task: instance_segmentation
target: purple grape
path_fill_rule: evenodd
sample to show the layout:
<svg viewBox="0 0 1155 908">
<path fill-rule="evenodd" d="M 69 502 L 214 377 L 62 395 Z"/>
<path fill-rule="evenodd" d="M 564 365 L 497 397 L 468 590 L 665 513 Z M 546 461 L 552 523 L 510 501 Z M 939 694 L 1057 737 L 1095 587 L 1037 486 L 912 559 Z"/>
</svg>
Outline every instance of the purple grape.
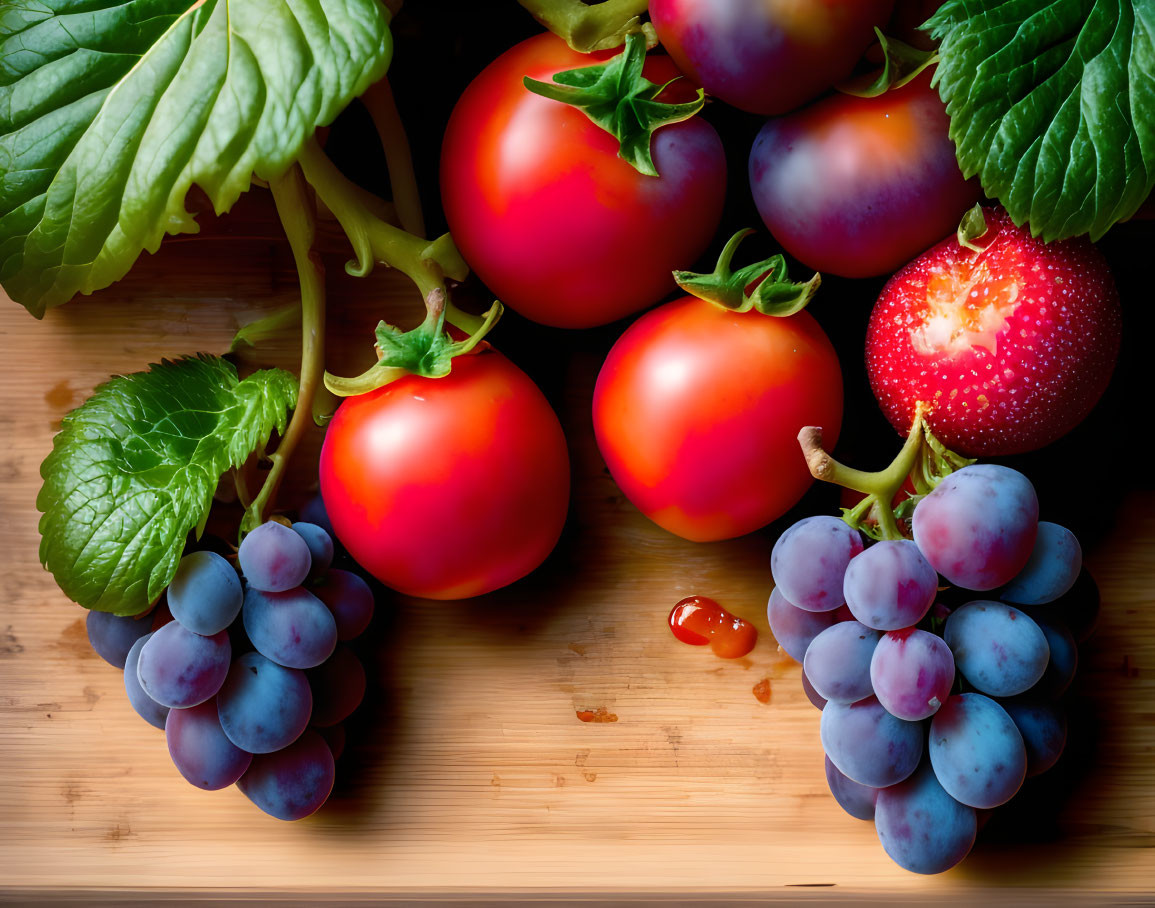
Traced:
<svg viewBox="0 0 1155 908">
<path fill-rule="evenodd" d="M 320 582 L 310 589 L 323 602 L 332 613 L 336 622 L 338 640 L 347 641 L 359 636 L 368 626 L 374 613 L 374 595 L 365 580 L 355 573 L 337 569 L 330 569 Z"/>
<path fill-rule="evenodd" d="M 975 600 L 952 612 L 944 627 L 944 638 L 954 655 L 957 669 L 971 685 L 983 693 L 998 697 L 1014 696 L 1027 690 L 1040 680 L 1049 661 L 1049 650 L 1046 638 L 1039 626 L 1027 615 L 1014 607 L 988 600 Z"/>
<path fill-rule="evenodd" d="M 877 833 L 885 851 L 901 867 L 911 872 L 929 874 L 944 872 L 962 861 L 973 847 L 977 831 L 977 818 L 975 809 L 960 803 L 945 791 L 929 765 L 925 763 L 907 780 L 880 792 L 877 799 L 874 819 Z"/>
<path fill-rule="evenodd" d="M 806 676 L 805 671 L 801 671 L 801 682 L 803 690 L 810 702 L 819 710 L 823 710 L 827 702 L 825 698 L 821 697 L 814 688 L 808 677 Z"/>
<path fill-rule="evenodd" d="M 868 821 L 874 818 L 876 801 L 880 789 L 859 784 L 842 773 L 827 756 L 824 757 L 826 778 L 831 792 L 837 802 L 847 814 L 855 818 Z"/>
<path fill-rule="evenodd" d="M 884 634 L 874 651 L 870 667 L 870 678 L 874 691 L 883 707 L 894 716 L 909 721 L 919 721 L 933 715 L 950 694 L 955 675 L 955 659 L 946 643 L 936 635 L 922 630 L 909 628 Z"/>
<path fill-rule="evenodd" d="M 928 751 L 931 764 L 941 785 L 955 799 L 971 807 L 991 809 L 1007 802 L 1017 793 L 1026 775 L 1027 756 L 1022 737 L 1009 715 L 997 702 L 979 693 L 965 693 L 949 697 L 931 721 Z"/>
<path fill-rule="evenodd" d="M 278 593 L 267 593 L 250 587 L 245 593 L 243 612 L 244 629 L 256 650 L 276 663 L 291 668 L 305 669 L 319 665 L 333 653 L 337 640 L 337 631 L 334 616 L 317 597 L 301 587 Z"/>
<path fill-rule="evenodd" d="M 153 700 L 141 686 L 138 675 L 138 664 L 141 651 L 154 632 L 150 632 L 137 640 L 132 646 L 126 658 L 124 676 L 124 681 L 127 697 L 134 710 L 147 722 L 157 728 L 165 729 L 169 708 Z"/>
<path fill-rule="evenodd" d="M 201 550 L 193 552 L 183 557 L 168 590 L 168 606 L 173 617 L 188 629 L 200 635 L 210 636 L 228 628 L 240 612 L 243 596 L 242 586 L 236 572 L 226 559 L 215 553 Z"/>
<path fill-rule="evenodd" d="M 844 591 L 846 603 L 856 619 L 868 627 L 884 631 L 897 630 L 915 625 L 922 619 L 933 604 L 937 590 L 938 576 L 914 543 L 908 540 L 877 542 L 851 561 L 845 574 Z"/>
<path fill-rule="evenodd" d="M 1078 651 L 1073 635 L 1064 626 L 1043 621 L 1037 622 L 1047 641 L 1049 653 L 1049 658 L 1042 677 L 1032 689 L 1035 693 L 1057 698 L 1065 692 L 1073 680 L 1077 669 Z"/>
<path fill-rule="evenodd" d="M 308 681 L 302 671 L 278 665 L 255 651 L 241 656 L 233 665 L 217 697 L 218 714 L 222 728 L 229 739 L 240 749 L 253 753 L 269 753 L 285 747 L 297 739 L 308 724 L 312 708 L 312 696 Z"/>
<path fill-rule="evenodd" d="M 805 653 L 803 663 L 804 672 L 819 695 L 828 701 L 851 703 L 874 694 L 870 678 L 871 657 L 881 634 L 856 621 L 848 621 L 835 624 L 819 633 L 811 642 Z"/>
<path fill-rule="evenodd" d="M 308 579 L 313 580 L 321 577 L 330 566 L 334 555 L 334 547 L 331 535 L 323 527 L 307 522 L 302 521 L 292 524 L 291 529 L 304 539 L 310 551 L 311 565 Z"/>
<path fill-rule="evenodd" d="M 228 634 L 223 631 L 210 636 L 199 635 L 173 620 L 152 633 L 140 652 L 137 673 L 141 687 L 155 701 L 171 708 L 187 708 L 205 702 L 218 692 L 229 670 L 231 648 Z"/>
<path fill-rule="evenodd" d="M 1034 487 L 1022 473 L 999 465 L 983 463 L 967 466 L 945 477 L 934 490 L 916 505 L 912 522 L 914 540 L 934 569 L 951 583 L 969 590 L 991 590 L 1007 584 L 1025 567 L 1033 550 L 1038 524 L 1038 503 Z"/>
<path fill-rule="evenodd" d="M 124 670 L 128 654 L 136 642 L 150 633 L 152 626 L 151 618 L 125 617 L 116 616 L 110 613 L 89 610 L 86 619 L 86 627 L 88 638 L 92 647 L 100 657 L 110 664 Z"/>
<path fill-rule="evenodd" d="M 182 776 L 193 785 L 204 790 L 220 790 L 234 783 L 247 771 L 252 755 L 236 747 L 228 738 L 221 727 L 215 700 L 211 699 L 194 707 L 169 710 L 165 729 L 169 753 Z"/>
<path fill-rule="evenodd" d="M 828 702 L 822 713 L 820 732 L 823 748 L 838 769 L 852 780 L 869 787 L 880 788 L 895 784 L 905 778 L 916 769 L 922 755 L 924 731 L 921 725 L 896 718 L 887 712 L 873 696 L 850 704 Z"/>
<path fill-rule="evenodd" d="M 1014 578 L 1001 593 L 1000 599 L 1016 604 L 1037 605 L 1053 602 L 1069 591 L 1078 577 L 1082 566 L 1082 551 L 1078 540 L 1070 530 L 1053 523 L 1040 521 L 1032 553 L 1026 565 Z"/>
<path fill-rule="evenodd" d="M 323 805 L 331 792 L 335 778 L 334 757 L 327 743 L 317 732 L 307 728 L 294 743 L 276 752 L 254 756 L 250 767 L 237 783 L 237 787 L 261 810 L 278 819 L 289 821 L 301 819 L 313 813 Z"/>
<path fill-rule="evenodd" d="M 797 608 L 784 597 L 777 587 L 772 590 L 768 603 L 767 612 L 770 629 L 781 648 L 796 661 L 802 662 L 807 648 L 812 640 L 823 630 L 837 623 L 834 612 L 812 612 Z"/>
<path fill-rule="evenodd" d="M 281 592 L 300 586 L 310 574 L 311 556 L 308 544 L 302 536 L 288 527 L 274 521 L 269 521 L 252 530 L 243 540 L 238 551 L 238 562 L 249 587 L 266 592 Z"/>
<path fill-rule="evenodd" d="M 316 494 L 301 508 L 300 515 L 301 520 L 318 526 L 325 530 L 332 539 L 334 532 L 321 495 Z"/>
<path fill-rule="evenodd" d="M 320 727 L 331 726 L 343 721 L 360 705 L 366 690 L 366 675 L 361 663 L 349 647 L 343 645 L 337 647 L 329 659 L 306 673 L 313 697 L 312 725 Z"/>
<path fill-rule="evenodd" d="M 771 569 L 775 583 L 787 600 L 800 609 L 818 612 L 831 611 L 843 604 L 843 579 L 850 560 L 864 550 L 861 535 L 841 519 L 829 516 L 812 516 L 793 524 L 777 540 L 771 553 Z"/>
<path fill-rule="evenodd" d="M 1051 768 L 1058 760 L 1064 749 L 1067 736 L 1067 721 L 1065 713 L 1060 705 L 1052 701 L 1039 699 L 1029 695 L 1005 701 L 1001 704 L 1011 718 L 1022 736 L 1027 756 L 1027 777 L 1035 776 Z"/>
</svg>

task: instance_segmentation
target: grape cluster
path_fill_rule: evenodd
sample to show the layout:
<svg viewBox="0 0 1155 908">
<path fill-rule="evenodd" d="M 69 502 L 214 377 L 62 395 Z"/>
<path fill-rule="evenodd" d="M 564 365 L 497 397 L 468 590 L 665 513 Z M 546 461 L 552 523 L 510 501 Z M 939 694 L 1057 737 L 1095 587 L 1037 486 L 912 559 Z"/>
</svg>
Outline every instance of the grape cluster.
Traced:
<svg viewBox="0 0 1155 908">
<path fill-rule="evenodd" d="M 864 543 L 862 535 L 839 517 L 810 516 L 788 528 L 775 543 L 771 560 L 775 586 L 768 604 L 769 625 L 781 647 L 803 666 L 802 682 L 808 697 L 822 712 L 820 727 L 829 787 L 837 802 L 853 817 L 874 821 L 883 848 L 902 868 L 919 873 L 939 873 L 959 863 L 972 849 L 982 812 L 1010 801 L 1026 778 L 1051 768 L 1066 743 L 1066 718 L 1059 699 L 1076 673 L 1077 642 L 1091 631 L 1098 605 L 1097 594 L 1088 595 L 1079 542 L 1067 528 L 1039 520 L 1035 489 L 1023 474 L 1002 466 L 977 463 L 952 472 L 915 505 L 911 522 L 912 538 Z"/>
<path fill-rule="evenodd" d="M 374 611 L 374 596 L 366 581 L 352 572 L 331 568 L 335 548 L 329 533 L 312 523 L 283 524 L 269 520 L 245 536 L 235 557 L 241 573 L 220 553 L 205 548 L 185 554 L 167 591 L 167 615 L 131 618 L 90 611 L 87 621 L 89 639 L 99 655 L 124 671 L 125 688 L 131 705 L 142 718 L 165 731 L 169 752 L 177 769 L 192 785 L 214 791 L 234 784 L 264 812 L 283 820 L 298 820 L 316 811 L 328 798 L 335 780 L 335 762 L 344 746 L 343 722 L 359 706 L 366 689 L 366 673 L 347 642 L 365 631 Z"/>
</svg>

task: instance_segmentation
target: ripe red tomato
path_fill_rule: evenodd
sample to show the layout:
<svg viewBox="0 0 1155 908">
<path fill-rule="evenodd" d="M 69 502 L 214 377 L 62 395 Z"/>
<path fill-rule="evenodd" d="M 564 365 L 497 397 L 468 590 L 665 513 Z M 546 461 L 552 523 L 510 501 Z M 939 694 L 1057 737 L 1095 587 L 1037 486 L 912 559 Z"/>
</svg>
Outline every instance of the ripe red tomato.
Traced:
<svg viewBox="0 0 1155 908">
<path fill-rule="evenodd" d="M 774 236 L 789 253 L 814 270 L 850 277 L 863 277 L 889 273 L 952 231 L 965 211 L 976 202 L 981 191 L 977 181 L 963 179 L 948 132 L 948 120 L 943 103 L 930 86 L 928 72 L 905 86 L 871 99 L 836 94 L 791 115 L 767 122 L 754 142 L 749 167 L 751 187 L 760 215 Z"/>
<path fill-rule="evenodd" d="M 440 379 L 407 376 L 370 393 L 345 399 L 328 427 L 320 458 L 321 494 L 336 535 L 358 562 L 386 585 L 405 594 L 434 599 L 463 599 L 498 589 L 528 574 L 544 560 L 559 538 L 568 508 L 569 460 L 559 420 L 535 384 L 504 356 L 492 350 L 454 358 L 451 374 Z"/>
<path fill-rule="evenodd" d="M 873 26 L 885 27 L 895 0 L 657 0 L 650 0 L 649 13 L 660 41 L 683 72 L 712 95 L 743 110 L 766 115 L 784 113 L 813 98 L 850 74 L 858 60 L 874 39 Z"/>
<path fill-rule="evenodd" d="M 593 400 L 593 422 L 598 445 L 612 475 L 624 494 L 649 518 L 671 532 L 694 541 L 718 540 L 746 534 L 777 518 L 797 502 L 812 481 L 795 436 L 804 425 L 819 425 L 830 444 L 836 442 L 842 414 L 842 381 L 837 355 L 818 323 L 805 311 L 786 318 L 730 311 L 692 296 L 663 305 L 640 318 L 615 342 L 599 374 Z"/>
<path fill-rule="evenodd" d="M 441 159 L 442 201 L 451 232 L 465 260 L 498 298 L 526 317 L 551 326 L 581 328 L 607 323 L 655 302 L 675 287 L 670 272 L 695 260 L 710 242 L 721 217 L 725 191 L 725 156 L 718 134 L 700 116 L 662 127 L 653 134 L 651 150 L 660 177 L 642 175 L 618 155 L 618 141 L 574 107 L 533 94 L 522 85 L 526 75 L 547 83 L 556 72 L 598 63 L 612 54 L 583 55 L 570 49 L 559 37 L 546 33 L 520 43 L 493 62 L 467 87 L 448 122 Z M 669 57 L 649 56 L 643 75 L 659 85 L 679 75 Z M 683 79 L 669 90 L 688 91 Z"/>
</svg>

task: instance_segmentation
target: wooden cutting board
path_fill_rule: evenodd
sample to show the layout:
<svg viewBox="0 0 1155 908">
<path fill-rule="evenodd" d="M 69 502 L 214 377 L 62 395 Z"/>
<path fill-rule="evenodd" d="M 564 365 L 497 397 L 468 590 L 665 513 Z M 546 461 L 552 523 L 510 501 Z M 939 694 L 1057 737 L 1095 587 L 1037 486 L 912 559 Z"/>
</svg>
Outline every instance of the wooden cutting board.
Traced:
<svg viewBox="0 0 1155 908">
<path fill-rule="evenodd" d="M 570 440 L 575 477 L 571 515 L 563 542 L 542 570 L 506 591 L 458 604 L 385 600 L 362 648 L 370 672 L 370 697 L 353 723 L 333 798 L 317 816 L 291 825 L 264 816 L 235 789 L 206 794 L 183 782 L 168 757 L 163 734 L 136 718 L 124 695 L 121 676 L 87 646 L 83 609 L 66 600 L 37 560 L 37 473 L 61 418 L 107 376 L 195 350 L 224 352 L 239 324 L 295 299 L 291 261 L 258 197 L 231 220 L 227 239 L 173 241 L 141 261 L 122 284 L 50 312 L 41 323 L 1 299 L 0 534 L 4 579 L 0 607 L 0 901 L 46 899 L 69 893 L 152 900 L 211 891 L 217 895 L 491 897 L 753 896 L 825 900 L 846 891 L 885 900 L 1008 898 L 1134 901 L 1155 888 L 1155 495 L 1148 490 L 1124 502 L 1112 532 L 1087 554 L 1105 603 L 1099 631 L 1082 653 L 1068 766 L 1006 821 L 995 819 L 967 862 L 947 874 L 925 879 L 902 871 L 884 855 L 871 825 L 846 817 L 826 791 L 816 712 L 799 689 L 799 667 L 777 649 L 765 620 L 772 532 L 705 546 L 682 541 L 649 524 L 616 490 L 596 452 L 588 417 L 588 400 L 602 352 L 573 337 L 554 397 Z M 404 282 L 383 271 L 363 282 L 342 276 L 340 258 L 330 257 L 330 368 L 352 374 L 368 363 L 370 330 L 379 317 L 412 318 L 417 302 Z M 761 636 L 750 657 L 728 662 L 675 642 L 664 622 L 673 603 L 688 594 L 708 594 L 758 626 Z M 319 432 L 295 463 L 296 503 L 313 481 Z M 260 360 L 294 368 L 296 341 L 292 337 L 259 351 Z M 577 711 L 603 708 L 616 722 L 579 722 Z M 752 694 L 761 680 L 770 679 L 769 704 Z"/>
</svg>

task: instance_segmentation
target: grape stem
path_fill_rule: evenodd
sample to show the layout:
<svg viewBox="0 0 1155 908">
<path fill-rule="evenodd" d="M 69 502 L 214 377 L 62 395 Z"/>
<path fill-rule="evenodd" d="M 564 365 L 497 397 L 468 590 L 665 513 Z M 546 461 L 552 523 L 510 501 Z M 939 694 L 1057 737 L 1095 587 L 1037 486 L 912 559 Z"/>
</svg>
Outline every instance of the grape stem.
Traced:
<svg viewBox="0 0 1155 908">
<path fill-rule="evenodd" d="M 316 227 L 315 207 L 301 168 L 294 164 L 284 175 L 271 181 L 270 186 L 277 210 L 292 250 L 298 273 L 301 293 L 302 345 L 298 399 L 287 429 L 271 458 L 271 466 L 257 495 L 248 506 L 242 521 L 242 531 L 249 531 L 264 522 L 272 509 L 288 463 L 297 444 L 313 418 L 313 400 L 324 371 L 325 296 L 324 271 L 319 255 L 313 250 Z"/>
<path fill-rule="evenodd" d="M 920 403 L 903 448 L 884 470 L 876 472 L 865 472 L 845 466 L 824 450 L 822 443 L 822 427 L 806 426 L 798 433 L 798 440 L 811 473 L 815 478 L 866 494 L 866 498 L 845 515 L 846 522 L 857 528 L 867 513 L 877 520 L 882 540 L 896 540 L 905 538 L 899 526 L 893 510 L 893 501 L 917 463 L 925 437 L 923 407 Z"/>
</svg>

